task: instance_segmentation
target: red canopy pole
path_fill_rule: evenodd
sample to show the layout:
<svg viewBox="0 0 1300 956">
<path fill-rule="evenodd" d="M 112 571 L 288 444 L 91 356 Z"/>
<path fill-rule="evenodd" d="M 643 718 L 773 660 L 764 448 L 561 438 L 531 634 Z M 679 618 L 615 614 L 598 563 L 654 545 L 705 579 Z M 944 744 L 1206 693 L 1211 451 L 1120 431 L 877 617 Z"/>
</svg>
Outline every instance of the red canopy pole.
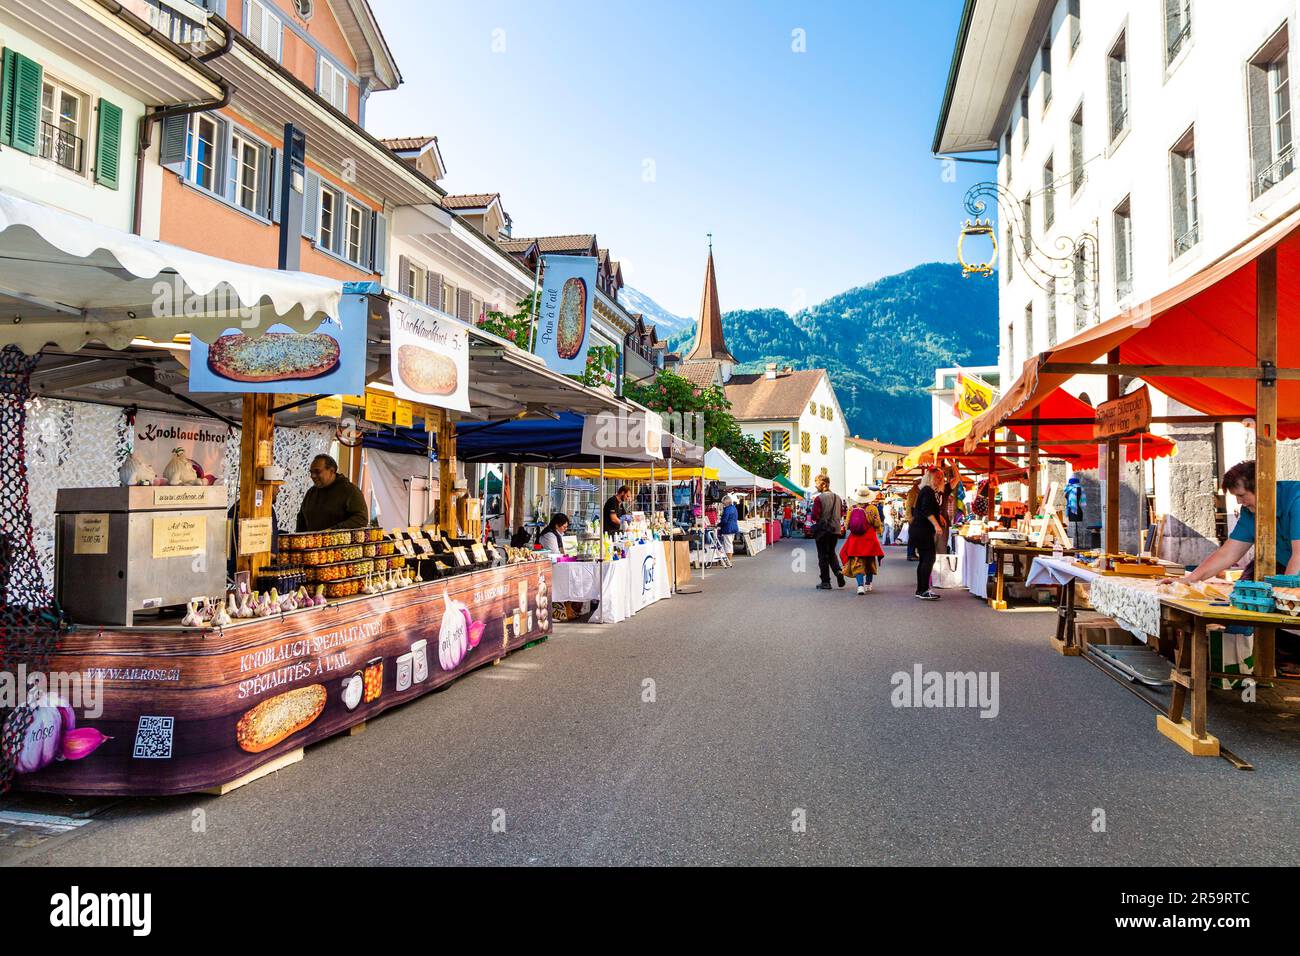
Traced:
<svg viewBox="0 0 1300 956">
<path fill-rule="evenodd" d="M 1258 377 L 1256 387 L 1256 500 L 1255 576 L 1257 581 L 1276 572 L 1276 456 L 1277 388 L 1273 373 L 1277 366 L 1277 252 L 1275 246 L 1262 254 L 1256 262 L 1256 308 Z"/>
<path fill-rule="evenodd" d="M 1121 445 L 1117 438 L 1109 438 L 1106 445 L 1105 553 L 1114 555 L 1119 553 L 1120 470 Z M 1119 378 L 1116 373 L 1110 372 L 1107 376 L 1107 399 L 1113 401 L 1121 397 Z M 1108 364 L 1113 365 L 1118 364 L 1120 360 L 1119 348 L 1108 353 Z"/>
</svg>

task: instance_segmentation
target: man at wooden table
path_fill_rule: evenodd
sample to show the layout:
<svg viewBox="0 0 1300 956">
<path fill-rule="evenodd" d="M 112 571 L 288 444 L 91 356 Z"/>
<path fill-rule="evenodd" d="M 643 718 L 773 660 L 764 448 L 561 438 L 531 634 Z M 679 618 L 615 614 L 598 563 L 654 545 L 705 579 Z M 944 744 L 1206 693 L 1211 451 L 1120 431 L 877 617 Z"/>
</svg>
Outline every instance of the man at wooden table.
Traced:
<svg viewBox="0 0 1300 956">
<path fill-rule="evenodd" d="M 1233 466 L 1224 476 L 1223 488 L 1236 498 L 1241 507 L 1240 515 L 1228 539 L 1182 580 L 1193 582 L 1212 578 L 1240 561 L 1253 546 L 1255 537 L 1256 478 L 1256 463 L 1252 459 Z M 1278 481 L 1276 497 L 1276 573 L 1291 575 L 1300 573 L 1300 481 Z"/>
</svg>

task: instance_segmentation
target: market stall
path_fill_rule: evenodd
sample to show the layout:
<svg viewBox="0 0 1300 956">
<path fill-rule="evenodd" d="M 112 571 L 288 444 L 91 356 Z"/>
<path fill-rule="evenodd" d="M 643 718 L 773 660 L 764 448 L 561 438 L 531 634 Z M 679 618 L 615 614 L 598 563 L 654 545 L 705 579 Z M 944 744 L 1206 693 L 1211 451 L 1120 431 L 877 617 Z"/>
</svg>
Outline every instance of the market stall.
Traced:
<svg viewBox="0 0 1300 956">
<path fill-rule="evenodd" d="M 3 548 L 3 671 L 48 674 L 51 690 L 5 712 L 0 786 L 81 794 L 164 794 L 229 787 L 301 756 L 303 746 L 356 725 L 551 632 L 551 565 L 522 552 L 498 551 L 462 534 L 472 523 L 455 465 L 456 419 L 554 415 L 557 408 L 592 413 L 621 403 L 575 384 L 509 343 L 369 284 L 344 288 L 320 277 L 248 267 L 139 239 L 0 194 L 0 252 L 32 263 L 21 292 L 0 287 L 0 303 L 17 319 L 0 330 L 0 426 L 15 450 L 0 466 Z M 376 527 L 346 499 L 347 520 L 309 527 L 329 499 L 317 498 L 305 529 L 272 519 L 273 504 L 291 469 L 311 473 L 350 495 L 349 463 L 316 462 L 301 444 L 286 465 L 275 447 L 288 430 L 328 425 L 343 458 L 355 447 L 357 430 L 396 427 L 422 415 L 430 476 L 437 470 L 441 490 L 431 521 L 393 530 Z M 27 456 L 49 436 L 25 434 L 37 400 L 97 404 L 128 423 L 155 411 L 192 416 L 127 443 L 109 487 L 66 486 L 58 492 L 52 584 L 42 575 L 28 505 Z M 225 479 L 194 447 L 203 441 L 233 450 Z M 162 470 L 149 463 L 144 439 L 177 444 Z M 159 281 L 170 286 L 172 307 L 158 308 Z M 101 690 L 82 695 L 84 680 Z"/>
<path fill-rule="evenodd" d="M 1094 414 L 1059 423 L 1092 427 L 1105 444 L 1106 502 L 1101 569 L 1129 559 L 1119 549 L 1119 488 L 1122 437 L 1131 424 L 1250 421 L 1255 431 L 1254 523 L 1255 589 L 1234 606 L 1233 624 L 1255 630 L 1252 652 L 1260 679 L 1287 680 L 1276 675 L 1272 631 L 1279 622 L 1270 611 L 1280 599 L 1269 580 L 1276 570 L 1277 482 L 1277 440 L 1300 435 L 1300 210 L 1296 207 L 1174 288 L 1030 358 L 1001 399 L 975 422 L 962 446 L 973 453 L 981 440 L 1006 424 L 1033 427 L 1048 424 L 1042 407 L 1074 375 L 1103 375 L 1107 383 L 1107 402 Z M 1174 622 L 1178 647 L 1171 670 L 1177 706 L 1156 723 L 1159 730 L 1189 752 L 1200 755 L 1218 753 L 1218 744 L 1204 729 L 1208 658 L 1207 626 L 1220 618 L 1211 608 L 1176 606 L 1165 618 Z M 1196 411 L 1197 415 L 1151 416 L 1149 403 L 1134 414 L 1132 396 L 1121 392 L 1121 375 L 1139 378 Z M 1182 719 L 1182 688 L 1193 696 L 1193 720 Z"/>
</svg>

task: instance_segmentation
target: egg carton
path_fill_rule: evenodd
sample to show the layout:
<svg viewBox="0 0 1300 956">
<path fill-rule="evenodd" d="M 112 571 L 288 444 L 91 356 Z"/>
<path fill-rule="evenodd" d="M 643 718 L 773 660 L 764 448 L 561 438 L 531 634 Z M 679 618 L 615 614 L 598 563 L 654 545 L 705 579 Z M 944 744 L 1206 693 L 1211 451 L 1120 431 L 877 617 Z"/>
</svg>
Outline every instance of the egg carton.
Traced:
<svg viewBox="0 0 1300 956">
<path fill-rule="evenodd" d="M 1278 612 L 1287 614 L 1294 617 L 1300 617 L 1300 595 L 1291 595 L 1275 594 L 1275 603 Z"/>
<path fill-rule="evenodd" d="M 1266 576 L 1264 581 L 1275 588 L 1300 588 L 1300 575 L 1273 575 L 1271 576 Z"/>
<path fill-rule="evenodd" d="M 1273 590 L 1273 584 L 1264 582 L 1243 581 L 1236 582 L 1232 593 L 1234 597 L 1239 597 L 1250 600 L 1256 600 L 1272 596 Z"/>
<path fill-rule="evenodd" d="M 1272 613 L 1275 608 L 1274 598 L 1262 599 L 1252 599 L 1233 595 L 1231 599 L 1231 605 L 1238 610 L 1261 613 Z"/>
</svg>

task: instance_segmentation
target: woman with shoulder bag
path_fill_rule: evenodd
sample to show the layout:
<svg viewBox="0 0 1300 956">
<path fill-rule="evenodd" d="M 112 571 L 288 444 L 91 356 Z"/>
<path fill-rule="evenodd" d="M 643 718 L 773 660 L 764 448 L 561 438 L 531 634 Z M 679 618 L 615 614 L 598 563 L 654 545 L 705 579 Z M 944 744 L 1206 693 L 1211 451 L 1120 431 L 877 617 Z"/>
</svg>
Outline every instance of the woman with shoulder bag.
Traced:
<svg viewBox="0 0 1300 956">
<path fill-rule="evenodd" d="M 915 542 L 918 559 L 916 597 L 928 601 L 939 600 L 939 595 L 930 588 L 930 579 L 936 559 L 936 548 L 946 532 L 943 522 L 939 494 L 946 482 L 943 472 L 937 468 L 931 468 L 927 474 L 927 482 L 920 490 L 913 512 L 913 519 L 909 529 L 909 541 Z"/>
</svg>

